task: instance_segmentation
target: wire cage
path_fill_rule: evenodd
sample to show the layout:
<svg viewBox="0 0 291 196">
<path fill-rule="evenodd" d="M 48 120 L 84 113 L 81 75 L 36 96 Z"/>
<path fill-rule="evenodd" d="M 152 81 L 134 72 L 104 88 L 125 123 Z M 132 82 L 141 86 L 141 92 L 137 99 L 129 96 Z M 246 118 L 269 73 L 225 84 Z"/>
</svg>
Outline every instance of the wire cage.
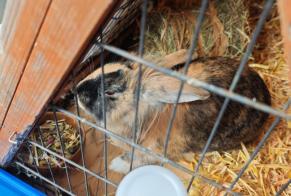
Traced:
<svg viewBox="0 0 291 196">
<path fill-rule="evenodd" d="M 148 9 L 152 2 L 136 0 L 123 0 L 113 12 L 111 17 L 103 26 L 89 46 L 87 52 L 81 59 L 63 85 L 63 90 L 71 89 L 71 99 L 75 102 L 69 110 L 57 101 L 63 92 L 59 93 L 45 112 L 50 112 L 55 128 L 54 138 L 60 142 L 59 151 L 53 151 L 44 140 L 45 136 L 42 126 L 43 120 L 39 119 L 33 130 L 33 137 L 28 137 L 23 144 L 13 163 L 12 167 L 31 181 L 35 185 L 43 188 L 48 194 L 81 195 L 113 195 L 123 175 L 112 173 L 108 167 L 110 161 L 123 150 L 111 146 L 109 139 L 117 140 L 130 146 L 130 172 L 133 168 L 134 157 L 137 151 L 150 155 L 159 161 L 161 165 L 178 171 L 179 175 L 186 175 L 190 179 L 184 184 L 189 192 L 195 185 L 194 181 L 198 179 L 227 195 L 239 195 L 239 192 L 234 191 L 235 186 L 261 149 L 274 129 L 282 119 L 290 120 L 290 116 L 286 112 L 289 104 L 289 100 L 279 109 L 274 108 L 246 97 L 235 92 L 242 73 L 254 49 L 259 35 L 274 3 L 274 0 L 266 0 L 251 38 L 241 58 L 240 63 L 229 88 L 225 89 L 187 76 L 188 69 L 192 59 L 192 54 L 196 51 L 200 32 L 209 3 L 207 0 L 201 0 L 199 10 L 190 46 L 187 51 L 188 56 L 185 60 L 183 73 L 168 69 L 143 58 L 145 37 Z M 226 185 L 200 173 L 200 169 L 221 122 L 228 106 L 232 102 L 237 102 L 246 106 L 271 115 L 275 117 L 273 121 L 247 160 L 234 177 L 231 183 Z M 169 141 L 174 120 L 177 115 L 178 102 L 185 84 L 201 88 L 225 98 L 206 143 L 193 170 L 180 163 L 174 161 L 168 158 Z M 142 67 L 147 67 L 181 81 L 174 107 L 171 113 L 166 132 L 163 153 L 158 153 L 137 143 L 138 125 L 139 99 L 142 76 Z M 135 92 L 135 106 L 134 131 L 129 139 L 125 137 L 107 129 L 105 110 L 106 106 L 104 91 L 105 82 L 104 73 L 104 66 L 109 62 L 126 59 L 128 61 L 138 63 L 139 69 L 137 83 L 138 88 Z M 102 108 L 103 122 L 101 126 L 96 123 L 79 109 L 76 86 L 81 79 L 97 68 L 101 68 L 102 72 L 101 82 L 103 103 Z M 68 118 L 73 119 L 76 130 L 76 139 L 79 144 L 78 160 L 67 156 L 66 147 L 63 135 L 63 125 L 59 121 Z M 124 30 L 128 31 L 137 18 L 140 18 L 140 25 L 137 54 L 128 53 L 124 45 L 129 43 L 124 37 L 128 36 Z M 41 169 L 39 161 L 35 156 L 39 154 L 53 157 L 58 162 L 53 164 L 52 159 L 44 159 L 47 169 Z M 290 178 L 276 191 L 276 195 L 287 194 L 287 189 L 291 181 Z M 56 169 L 57 163 L 62 164 Z M 30 158 L 30 165 L 26 162 Z"/>
</svg>

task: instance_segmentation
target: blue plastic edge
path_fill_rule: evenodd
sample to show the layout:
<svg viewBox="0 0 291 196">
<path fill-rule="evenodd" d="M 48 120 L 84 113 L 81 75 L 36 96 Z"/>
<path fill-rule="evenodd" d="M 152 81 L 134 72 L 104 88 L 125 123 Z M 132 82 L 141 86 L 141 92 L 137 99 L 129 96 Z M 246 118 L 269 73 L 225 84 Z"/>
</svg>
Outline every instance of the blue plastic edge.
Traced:
<svg viewBox="0 0 291 196">
<path fill-rule="evenodd" d="M 6 191 L 4 190 L 8 190 L 11 192 L 15 193 L 15 196 L 17 195 L 38 196 L 45 196 L 46 194 L 34 188 L 16 177 L 12 175 L 4 170 L 0 168 L 0 185 L 1 183 L 0 189 L 0 193 L 2 193 Z M 5 189 L 1 188 L 1 186 L 5 186 Z"/>
</svg>

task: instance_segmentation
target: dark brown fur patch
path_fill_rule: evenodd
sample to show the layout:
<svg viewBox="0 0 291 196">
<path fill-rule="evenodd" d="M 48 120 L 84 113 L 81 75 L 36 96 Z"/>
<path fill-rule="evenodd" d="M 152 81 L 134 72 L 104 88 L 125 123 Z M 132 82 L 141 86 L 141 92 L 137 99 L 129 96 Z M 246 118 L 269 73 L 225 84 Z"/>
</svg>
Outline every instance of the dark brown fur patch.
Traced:
<svg viewBox="0 0 291 196">
<path fill-rule="evenodd" d="M 210 147 L 211 150 L 221 150 L 234 148 L 240 145 L 240 141 L 246 143 L 257 137 L 260 132 L 260 129 L 269 115 L 249 107 L 233 101 L 230 102 L 225 112 L 216 134 Z M 185 123 L 184 128 L 187 134 L 188 151 L 201 150 L 204 146 L 209 136 L 225 98 L 212 94 L 209 99 L 202 101 L 198 101 L 191 103 L 189 114 L 185 118 Z M 201 58 L 194 61 L 192 66 L 195 67 L 195 63 L 205 63 L 204 71 L 208 77 L 205 82 L 215 85 L 222 88 L 228 89 L 230 86 L 239 64 L 238 61 L 222 57 L 213 57 L 209 58 Z M 246 67 L 235 90 L 235 92 L 251 99 L 255 99 L 260 102 L 270 105 L 271 104 L 269 92 L 263 81 L 256 72 Z"/>
</svg>

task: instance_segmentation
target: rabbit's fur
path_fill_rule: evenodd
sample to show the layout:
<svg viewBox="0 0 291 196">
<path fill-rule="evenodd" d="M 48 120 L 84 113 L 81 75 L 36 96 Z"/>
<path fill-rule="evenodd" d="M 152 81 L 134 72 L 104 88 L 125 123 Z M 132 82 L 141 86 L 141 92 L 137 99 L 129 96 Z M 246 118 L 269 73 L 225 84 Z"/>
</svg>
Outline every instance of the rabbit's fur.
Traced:
<svg viewBox="0 0 291 196">
<path fill-rule="evenodd" d="M 200 151 L 205 145 L 225 98 L 214 94 L 202 89 L 185 84 L 177 109 L 177 113 L 173 125 L 168 147 L 168 157 L 173 160 L 178 160 L 187 154 Z M 140 95 L 138 123 L 139 127 L 137 135 L 138 143 L 158 153 L 162 153 L 168 124 L 180 85 L 180 81 L 166 75 L 143 66 L 142 71 L 142 79 Z M 137 64 L 123 63 L 113 63 L 105 65 L 105 95 L 107 128 L 112 131 L 131 140 L 134 127 L 135 107 L 135 97 L 138 71 Z M 236 148 L 242 142 L 247 143 L 257 138 L 269 114 L 264 113 L 236 102 L 230 101 L 216 134 L 210 146 L 210 150 L 224 150 Z M 229 88 L 239 64 L 236 60 L 223 57 L 192 58 L 187 76 L 227 89 Z M 96 118 L 97 123 L 103 122 L 101 91 L 101 67 L 78 84 L 77 89 L 79 104 L 83 109 Z M 258 74 L 247 66 L 242 74 L 235 92 L 252 99 L 270 105 L 271 99 L 268 89 Z M 158 64 L 176 71 L 182 72 L 185 61 L 186 51 L 182 50 L 157 60 Z M 118 172 L 127 173 L 129 167 L 130 157 L 128 153 L 113 159 L 110 168 Z M 134 167 L 146 164 L 157 163 L 157 160 L 136 150 L 134 163 Z M 115 144 L 129 151 L 130 147 L 111 138 Z"/>
</svg>

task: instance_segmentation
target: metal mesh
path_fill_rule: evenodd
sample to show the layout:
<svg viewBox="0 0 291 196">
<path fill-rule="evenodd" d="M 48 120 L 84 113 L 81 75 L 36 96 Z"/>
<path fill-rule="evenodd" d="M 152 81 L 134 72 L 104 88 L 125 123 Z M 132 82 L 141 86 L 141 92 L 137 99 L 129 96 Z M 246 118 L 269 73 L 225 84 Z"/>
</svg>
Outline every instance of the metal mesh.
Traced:
<svg viewBox="0 0 291 196">
<path fill-rule="evenodd" d="M 195 51 L 199 34 L 203 20 L 208 4 L 208 0 L 202 0 L 199 13 L 188 54 L 189 54 L 184 67 L 183 73 L 178 73 L 143 59 L 143 52 L 148 3 L 147 0 L 141 1 L 135 1 L 125 0 L 120 6 L 111 19 L 104 27 L 101 33 L 99 33 L 93 45 L 87 54 L 83 59 L 83 63 L 95 55 L 99 55 L 101 69 L 103 74 L 101 79 L 103 106 L 103 117 L 104 121 L 102 126 L 98 126 L 91 120 L 80 116 L 80 111 L 78 105 L 78 101 L 75 90 L 75 83 L 73 88 L 75 104 L 75 112 L 70 111 L 53 105 L 47 109 L 53 112 L 55 122 L 57 127 L 56 131 L 61 143 L 61 153 L 54 152 L 44 145 L 42 133 L 38 123 L 35 130 L 38 136 L 36 140 L 27 139 L 24 147 L 32 158 L 33 150 L 41 150 L 45 154 L 49 154 L 60 160 L 64 163 L 61 168 L 61 172 L 65 178 L 65 182 L 58 182 L 56 178 L 57 172 L 51 167 L 51 163 L 47 159 L 48 171 L 44 173 L 38 169 L 37 165 L 34 160 L 32 166 L 28 166 L 21 155 L 18 155 L 14 164 L 20 171 L 35 177 L 43 183 L 51 184 L 56 193 L 64 193 L 69 195 L 73 195 L 77 194 L 72 187 L 70 176 L 75 172 L 81 172 L 84 179 L 79 179 L 83 183 L 85 195 L 101 195 L 101 192 L 107 195 L 111 195 L 115 190 L 118 185 L 119 181 L 113 181 L 108 174 L 108 166 L 109 150 L 108 137 L 113 138 L 131 146 L 131 161 L 130 170 L 131 170 L 136 150 L 146 154 L 149 154 L 160 161 L 161 165 L 168 164 L 184 173 L 193 176 L 187 185 L 189 191 L 195 178 L 199 178 L 202 181 L 220 189 L 224 190 L 226 194 L 239 195 L 232 191 L 235 185 L 243 174 L 262 147 L 270 135 L 273 130 L 282 118 L 287 120 L 291 119 L 290 115 L 285 112 L 288 107 L 289 102 L 284 105 L 280 111 L 262 103 L 257 102 L 234 92 L 242 73 L 253 50 L 259 34 L 273 5 L 273 0 L 267 0 L 264 7 L 249 44 L 242 58 L 238 69 L 233 79 L 229 89 L 224 89 L 198 80 L 187 76 L 188 69 L 191 61 L 191 54 Z M 223 185 L 200 174 L 199 169 L 203 161 L 211 143 L 217 131 L 226 109 L 230 101 L 235 101 L 263 112 L 268 113 L 276 117 L 248 160 L 236 176 L 235 180 L 228 186 Z M 187 84 L 205 89 L 212 93 L 217 94 L 225 98 L 210 135 L 203 149 L 198 163 L 193 172 L 184 166 L 169 159 L 167 155 L 168 143 L 170 137 L 173 124 L 177 111 L 177 106 L 183 89 L 185 84 Z M 175 78 L 181 81 L 179 92 L 170 117 L 165 138 L 163 154 L 159 154 L 150 150 L 137 143 L 136 136 L 138 132 L 138 119 L 140 86 L 142 78 L 141 66 L 146 66 L 157 71 Z M 129 139 L 118 135 L 107 128 L 105 109 L 106 101 L 104 97 L 104 67 L 105 61 L 104 50 L 139 64 L 138 81 L 135 99 L 135 120 L 133 138 Z M 71 160 L 64 156 L 64 146 L 58 125 L 56 112 L 60 112 L 77 121 L 77 129 L 80 136 L 80 143 L 83 144 L 83 135 L 82 130 L 84 125 L 103 135 L 99 144 L 103 146 L 98 171 L 89 170 L 85 156 L 85 145 L 80 145 L 81 161 L 77 162 Z M 118 34 L 117 25 L 121 27 L 130 24 L 138 14 L 141 5 L 141 16 L 138 55 L 136 56 L 109 44 Z M 88 181 L 95 177 L 98 190 L 94 191 L 90 190 Z M 290 183 L 290 179 L 277 193 L 278 196 L 287 188 Z"/>
</svg>

